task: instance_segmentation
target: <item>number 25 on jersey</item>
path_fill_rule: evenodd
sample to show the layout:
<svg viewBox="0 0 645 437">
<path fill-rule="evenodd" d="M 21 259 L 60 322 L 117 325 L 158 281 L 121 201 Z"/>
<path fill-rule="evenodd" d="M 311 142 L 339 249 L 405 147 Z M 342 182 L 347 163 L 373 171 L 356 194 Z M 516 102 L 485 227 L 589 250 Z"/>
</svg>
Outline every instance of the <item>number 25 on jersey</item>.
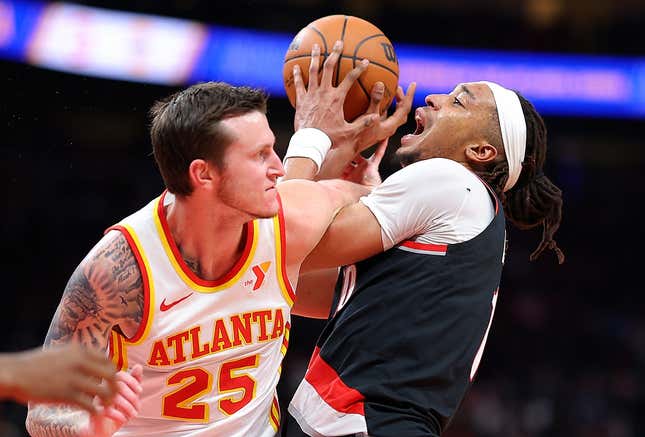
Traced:
<svg viewBox="0 0 645 437">
<path fill-rule="evenodd" d="M 169 377 L 166 383 L 170 386 L 180 385 L 179 388 L 165 395 L 162 400 L 162 416 L 170 418 L 198 422 L 210 422 L 209 404 L 204 402 L 192 402 L 196 399 L 211 391 L 213 383 L 213 375 L 201 367 L 181 369 Z M 259 364 L 259 355 L 252 356 L 226 362 L 221 365 L 217 379 L 217 389 L 219 393 L 231 393 L 231 395 L 220 399 L 218 403 L 218 409 L 228 416 L 234 414 L 250 402 L 255 396 L 256 381 L 247 373 L 242 371 L 249 369 L 257 368 Z"/>
</svg>

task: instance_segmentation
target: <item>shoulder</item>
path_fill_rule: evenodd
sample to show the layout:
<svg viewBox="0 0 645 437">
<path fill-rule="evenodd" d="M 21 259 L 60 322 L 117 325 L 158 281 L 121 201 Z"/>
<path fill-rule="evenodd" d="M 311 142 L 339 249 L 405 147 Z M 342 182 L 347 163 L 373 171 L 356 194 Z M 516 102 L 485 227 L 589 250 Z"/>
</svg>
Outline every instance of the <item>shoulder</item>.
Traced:
<svg viewBox="0 0 645 437">
<path fill-rule="evenodd" d="M 108 264 L 117 264 L 122 265 L 126 261 L 131 260 L 135 260 L 135 256 L 130 246 L 127 238 L 125 229 L 117 228 L 108 230 L 101 239 L 92 249 L 82 263 L 83 265 Z"/>
<path fill-rule="evenodd" d="M 413 163 L 392 174 L 386 181 L 390 180 L 400 182 L 414 183 L 423 182 L 427 183 L 432 182 L 471 180 L 478 180 L 474 174 L 461 164 L 453 160 L 442 158 L 432 158 Z"/>
<path fill-rule="evenodd" d="M 328 203 L 328 195 L 320 183 L 306 180 L 296 179 L 280 183 L 278 187 L 285 229 L 287 251 L 286 258 L 287 265 L 299 265 L 321 237 L 329 222 L 319 210 L 325 210 Z"/>
<path fill-rule="evenodd" d="M 398 202 L 416 204 L 429 201 L 434 205 L 438 198 L 452 199 L 457 203 L 464 193 L 469 191 L 485 189 L 483 184 L 476 175 L 459 163 L 448 159 L 438 158 L 433 158 L 411 164 L 394 173 L 389 177 L 366 198 L 368 199 L 389 198 Z"/>
<path fill-rule="evenodd" d="M 311 197 L 321 193 L 320 187 L 317 182 L 301 179 L 292 179 L 278 184 L 277 188 L 281 201 L 282 205 L 286 212 L 289 212 L 293 207 L 297 207 L 302 204 L 306 204 Z"/>
</svg>

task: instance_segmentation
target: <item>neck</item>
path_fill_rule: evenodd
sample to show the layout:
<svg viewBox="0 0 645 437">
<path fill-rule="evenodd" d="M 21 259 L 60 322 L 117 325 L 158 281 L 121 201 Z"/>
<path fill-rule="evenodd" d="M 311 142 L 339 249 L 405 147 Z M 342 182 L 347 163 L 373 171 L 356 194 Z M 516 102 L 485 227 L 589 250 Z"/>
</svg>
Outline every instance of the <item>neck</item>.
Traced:
<svg viewBox="0 0 645 437">
<path fill-rule="evenodd" d="M 166 208 L 166 217 L 172 237 L 187 265 L 201 278 L 207 280 L 216 280 L 228 273 L 242 255 L 246 240 L 246 223 L 251 219 L 224 205 L 203 199 L 190 197 L 176 197 L 174 202 Z"/>
</svg>

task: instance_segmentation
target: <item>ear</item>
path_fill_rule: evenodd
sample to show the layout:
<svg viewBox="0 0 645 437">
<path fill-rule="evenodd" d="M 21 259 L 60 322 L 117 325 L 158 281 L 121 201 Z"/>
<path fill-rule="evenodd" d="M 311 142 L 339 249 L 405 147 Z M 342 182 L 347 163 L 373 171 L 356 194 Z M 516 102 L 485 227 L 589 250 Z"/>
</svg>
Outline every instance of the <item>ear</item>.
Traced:
<svg viewBox="0 0 645 437">
<path fill-rule="evenodd" d="M 486 142 L 482 142 L 473 144 L 466 146 L 465 153 L 467 160 L 473 164 L 486 164 L 492 161 L 497 157 L 498 153 L 496 148 L 490 144 Z"/>
<path fill-rule="evenodd" d="M 195 159 L 190 163 L 188 173 L 189 171 L 189 178 L 193 189 L 197 190 L 201 188 L 209 189 L 213 185 L 217 178 L 214 170 L 214 166 L 208 162 L 202 159 Z"/>
</svg>

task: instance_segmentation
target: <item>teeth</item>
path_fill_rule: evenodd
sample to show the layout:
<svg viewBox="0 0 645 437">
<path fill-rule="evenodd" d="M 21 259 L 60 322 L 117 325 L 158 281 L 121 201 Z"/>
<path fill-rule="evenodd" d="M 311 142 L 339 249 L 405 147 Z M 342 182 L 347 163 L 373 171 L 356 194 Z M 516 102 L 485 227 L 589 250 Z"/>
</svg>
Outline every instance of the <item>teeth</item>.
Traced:
<svg viewBox="0 0 645 437">
<path fill-rule="evenodd" d="M 424 121 L 420 114 L 416 113 L 415 116 L 415 120 L 417 124 L 416 128 L 413 134 L 413 135 L 417 135 L 421 133 L 423 131 L 424 127 Z"/>
</svg>

